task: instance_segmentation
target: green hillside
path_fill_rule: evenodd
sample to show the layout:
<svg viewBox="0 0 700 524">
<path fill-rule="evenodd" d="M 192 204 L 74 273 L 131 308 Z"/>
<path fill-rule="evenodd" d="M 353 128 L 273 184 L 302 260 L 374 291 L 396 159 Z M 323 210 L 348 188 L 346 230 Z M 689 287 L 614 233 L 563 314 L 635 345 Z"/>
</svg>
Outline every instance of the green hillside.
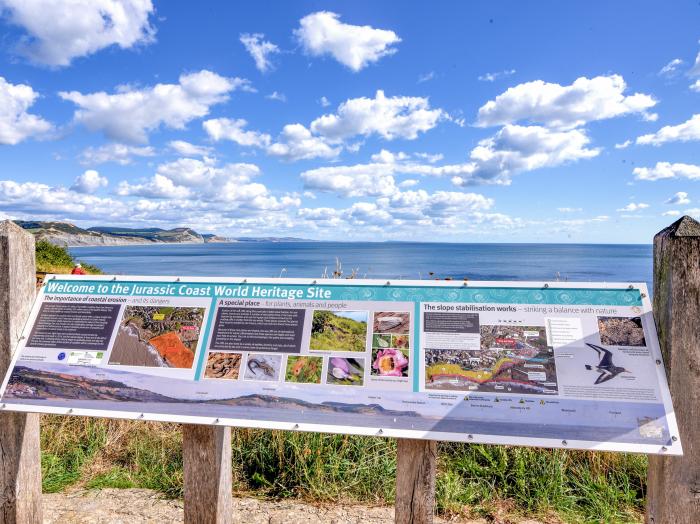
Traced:
<svg viewBox="0 0 700 524">
<path fill-rule="evenodd" d="M 311 350 L 359 351 L 364 351 L 366 347 L 367 322 L 359 321 L 336 314 L 330 311 L 315 311 L 312 324 L 312 329 L 310 345 Z"/>
</svg>

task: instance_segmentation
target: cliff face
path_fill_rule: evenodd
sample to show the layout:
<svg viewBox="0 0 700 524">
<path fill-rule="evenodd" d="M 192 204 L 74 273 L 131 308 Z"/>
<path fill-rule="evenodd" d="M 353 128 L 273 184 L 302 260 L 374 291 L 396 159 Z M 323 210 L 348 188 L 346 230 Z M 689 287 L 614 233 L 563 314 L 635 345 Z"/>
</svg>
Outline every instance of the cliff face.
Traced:
<svg viewBox="0 0 700 524">
<path fill-rule="evenodd" d="M 63 247 L 84 246 L 119 245 L 166 243 L 187 243 L 228 242 L 228 239 L 211 234 L 203 235 L 189 228 L 177 228 L 169 230 L 165 230 L 158 228 L 146 228 L 142 229 L 107 227 L 97 227 L 86 229 L 81 228 L 69 223 L 60 222 L 16 221 L 20 226 L 34 234 L 37 240 L 44 240 Z"/>
</svg>

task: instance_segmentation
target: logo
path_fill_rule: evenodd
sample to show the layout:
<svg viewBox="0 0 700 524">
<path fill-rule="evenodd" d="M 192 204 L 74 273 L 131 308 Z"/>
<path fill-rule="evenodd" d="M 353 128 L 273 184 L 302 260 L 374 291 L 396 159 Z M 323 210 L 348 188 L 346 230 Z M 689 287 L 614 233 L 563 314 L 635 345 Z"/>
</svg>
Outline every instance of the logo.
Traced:
<svg viewBox="0 0 700 524">
<path fill-rule="evenodd" d="M 58 360 L 61 361 L 65 359 L 66 357 L 66 356 L 65 352 L 62 352 L 58 354 Z"/>
</svg>

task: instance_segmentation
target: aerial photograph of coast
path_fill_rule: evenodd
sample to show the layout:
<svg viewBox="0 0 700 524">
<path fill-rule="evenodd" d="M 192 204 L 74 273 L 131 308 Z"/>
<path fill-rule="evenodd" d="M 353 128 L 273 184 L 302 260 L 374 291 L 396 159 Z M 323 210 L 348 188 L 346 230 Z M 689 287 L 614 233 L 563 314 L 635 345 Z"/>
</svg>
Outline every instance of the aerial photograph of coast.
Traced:
<svg viewBox="0 0 700 524">
<path fill-rule="evenodd" d="M 204 308 L 126 306 L 109 359 L 109 365 L 153 367 L 192 368 L 204 317 Z"/>
</svg>

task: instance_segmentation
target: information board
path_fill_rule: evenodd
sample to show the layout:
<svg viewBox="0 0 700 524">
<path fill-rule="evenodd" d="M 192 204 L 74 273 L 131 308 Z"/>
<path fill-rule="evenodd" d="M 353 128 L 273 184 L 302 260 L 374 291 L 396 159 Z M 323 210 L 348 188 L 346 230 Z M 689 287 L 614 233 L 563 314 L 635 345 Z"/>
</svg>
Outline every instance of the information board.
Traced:
<svg viewBox="0 0 700 524">
<path fill-rule="evenodd" d="M 673 454 L 682 454 L 646 285 L 521 282 L 483 282 L 257 279 L 226 279 L 59 275 L 46 278 L 1 388 L 0 408 L 7 410 L 238 426 L 488 443 Z"/>
</svg>

